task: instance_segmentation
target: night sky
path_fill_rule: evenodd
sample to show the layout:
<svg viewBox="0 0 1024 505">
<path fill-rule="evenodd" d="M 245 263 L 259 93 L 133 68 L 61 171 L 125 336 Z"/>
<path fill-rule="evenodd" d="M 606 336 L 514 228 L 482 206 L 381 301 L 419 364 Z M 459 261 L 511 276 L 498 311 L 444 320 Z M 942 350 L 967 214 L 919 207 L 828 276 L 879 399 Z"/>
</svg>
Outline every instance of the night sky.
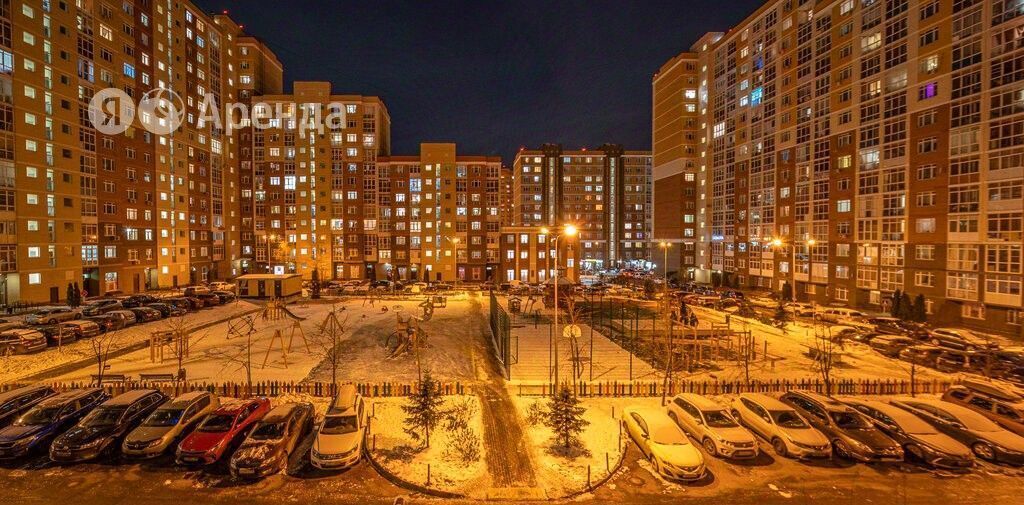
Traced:
<svg viewBox="0 0 1024 505">
<path fill-rule="evenodd" d="M 415 154 L 421 141 L 455 141 L 460 154 L 502 155 L 508 164 L 519 146 L 536 147 L 545 142 L 561 142 L 565 148 L 595 147 L 605 142 L 621 143 L 628 149 L 650 149 L 651 77 L 665 61 L 682 51 L 707 31 L 724 31 L 752 13 L 763 2 L 758 0 L 672 1 L 426 1 L 194 0 L 201 8 L 215 13 L 227 9 L 231 17 L 270 46 L 284 65 L 286 92 L 295 80 L 331 81 L 336 94 L 381 95 L 392 118 L 392 153 Z"/>
</svg>

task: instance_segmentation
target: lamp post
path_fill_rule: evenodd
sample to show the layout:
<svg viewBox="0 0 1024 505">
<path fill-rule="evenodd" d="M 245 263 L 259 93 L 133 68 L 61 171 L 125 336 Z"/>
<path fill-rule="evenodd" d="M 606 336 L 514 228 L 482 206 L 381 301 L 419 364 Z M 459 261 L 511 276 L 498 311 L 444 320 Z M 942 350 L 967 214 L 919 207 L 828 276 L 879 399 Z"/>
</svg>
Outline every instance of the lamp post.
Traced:
<svg viewBox="0 0 1024 505">
<path fill-rule="evenodd" d="M 668 251 L 672 244 L 666 241 L 661 241 L 659 244 L 663 251 L 663 283 L 664 281 L 663 291 L 664 295 L 667 295 L 667 285 L 668 281 L 667 274 L 667 257 Z"/>
<path fill-rule="evenodd" d="M 554 277 L 553 276 L 554 289 L 554 337 L 553 341 L 554 361 L 554 373 L 555 385 L 557 386 L 559 379 L 559 363 L 558 340 L 560 338 L 559 331 L 559 312 L 558 289 L 559 271 L 557 259 L 556 257 Z M 558 249 L 558 241 L 561 236 L 574 237 L 577 233 L 577 228 L 572 224 L 564 226 L 560 234 L 555 235 L 554 242 L 554 250 L 557 255 Z"/>
<path fill-rule="evenodd" d="M 795 303 L 797 301 L 795 273 L 796 273 L 796 242 L 794 241 L 791 248 L 791 260 L 790 265 L 792 282 L 791 285 L 791 301 Z M 776 238 L 771 241 L 771 245 L 777 248 L 782 246 L 784 244 L 783 240 L 779 238 Z M 813 247 L 816 243 L 815 239 L 811 238 L 806 241 L 807 247 Z"/>
<path fill-rule="evenodd" d="M 549 249 L 545 255 L 545 269 L 544 271 L 545 281 L 550 278 L 550 264 L 551 250 Z M 539 230 L 545 239 L 545 247 L 547 247 L 547 244 L 550 237 L 550 231 L 548 227 L 543 227 Z"/>
</svg>

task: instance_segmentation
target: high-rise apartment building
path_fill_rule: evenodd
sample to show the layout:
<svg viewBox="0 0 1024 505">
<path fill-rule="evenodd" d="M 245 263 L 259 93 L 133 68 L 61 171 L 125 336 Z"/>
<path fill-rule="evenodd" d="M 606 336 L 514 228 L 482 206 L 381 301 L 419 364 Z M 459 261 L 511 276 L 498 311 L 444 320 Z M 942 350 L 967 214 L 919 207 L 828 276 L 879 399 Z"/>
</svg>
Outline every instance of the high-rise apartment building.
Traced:
<svg viewBox="0 0 1024 505">
<path fill-rule="evenodd" d="M 709 33 L 677 60 L 696 61 L 697 80 L 683 85 L 683 97 L 695 95 L 700 128 L 695 203 L 697 214 L 695 277 L 706 281 L 717 275 L 729 283 L 778 290 L 788 281 L 798 299 L 884 311 L 896 291 L 924 297 L 931 320 L 1020 333 L 1021 312 L 1022 188 L 1024 176 L 1024 4 L 1001 0 L 781 0 L 769 2 L 727 33 Z M 658 142 L 665 114 L 673 114 L 674 99 L 657 100 L 659 81 L 672 71 L 665 69 L 655 77 L 655 160 L 675 159 L 672 143 Z M 656 224 L 677 219 L 679 211 L 657 204 Z"/>
<path fill-rule="evenodd" d="M 537 233 L 540 228 L 556 229 L 567 224 L 575 225 L 578 230 L 578 254 L 562 257 L 567 260 L 572 257 L 580 264 L 567 267 L 582 274 L 604 270 L 631 267 L 649 267 L 651 259 L 651 155 L 645 151 L 626 151 L 621 146 L 606 144 L 597 149 L 564 150 L 558 144 L 546 144 L 537 150 L 519 150 L 514 161 L 512 197 L 514 211 L 508 235 L 522 236 L 527 229 Z M 546 268 L 544 258 L 507 252 L 503 257 L 503 279 L 539 283 L 551 277 L 553 266 Z"/>
<path fill-rule="evenodd" d="M 209 17 L 187 1 L 143 1 L 112 3 L 59 0 L 49 2 L 0 2 L 0 206 L 0 304 L 21 301 L 57 301 L 66 298 L 66 285 L 77 283 L 90 295 L 113 291 L 133 292 L 227 277 L 236 272 L 232 262 L 239 259 L 238 235 L 231 222 L 237 212 L 239 183 L 233 140 L 217 124 L 199 119 L 208 94 L 217 104 L 235 100 L 239 81 L 237 42 L 243 37 L 240 28 L 225 16 Z M 108 134 L 95 129 L 88 112 L 91 97 L 105 88 L 116 88 L 137 102 L 159 87 L 172 90 L 180 100 L 182 127 L 167 134 L 153 134 L 143 128 L 142 121 L 163 121 L 153 117 L 139 117 L 124 133 Z"/>
</svg>

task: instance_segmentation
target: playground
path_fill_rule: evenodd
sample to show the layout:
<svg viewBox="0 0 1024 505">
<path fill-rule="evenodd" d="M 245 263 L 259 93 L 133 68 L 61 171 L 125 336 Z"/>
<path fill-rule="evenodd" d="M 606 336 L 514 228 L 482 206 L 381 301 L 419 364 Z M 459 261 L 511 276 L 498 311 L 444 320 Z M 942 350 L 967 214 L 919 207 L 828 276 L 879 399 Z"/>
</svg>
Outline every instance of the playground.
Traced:
<svg viewBox="0 0 1024 505">
<path fill-rule="evenodd" d="M 470 379 L 475 375 L 470 350 L 487 326 L 478 300 L 462 294 L 452 298 L 420 296 L 404 300 L 387 300 L 378 296 L 337 301 L 282 303 L 270 300 L 259 311 L 239 316 L 201 330 L 191 331 L 182 319 L 172 318 L 153 324 L 147 348 L 110 359 L 103 375 L 112 377 L 173 379 L 183 377 L 192 382 L 253 381 L 331 381 L 328 349 L 337 356 L 337 379 L 342 382 L 415 381 L 422 371 L 429 369 L 440 380 Z M 66 381 L 89 381 L 96 372 L 95 365 L 56 377 Z"/>
</svg>

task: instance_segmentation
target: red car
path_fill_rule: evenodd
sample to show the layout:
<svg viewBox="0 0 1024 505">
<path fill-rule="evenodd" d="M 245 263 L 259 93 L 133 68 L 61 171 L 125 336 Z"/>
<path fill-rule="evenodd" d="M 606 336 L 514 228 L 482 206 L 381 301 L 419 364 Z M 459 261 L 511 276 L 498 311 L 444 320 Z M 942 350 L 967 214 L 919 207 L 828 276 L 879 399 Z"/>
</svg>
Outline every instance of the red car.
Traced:
<svg viewBox="0 0 1024 505">
<path fill-rule="evenodd" d="M 181 465 L 206 465 L 214 463 L 221 458 L 232 444 L 246 435 L 251 427 L 270 410 L 270 402 L 266 397 L 225 404 L 201 421 L 194 431 L 181 441 L 176 452 L 176 462 Z"/>
</svg>

